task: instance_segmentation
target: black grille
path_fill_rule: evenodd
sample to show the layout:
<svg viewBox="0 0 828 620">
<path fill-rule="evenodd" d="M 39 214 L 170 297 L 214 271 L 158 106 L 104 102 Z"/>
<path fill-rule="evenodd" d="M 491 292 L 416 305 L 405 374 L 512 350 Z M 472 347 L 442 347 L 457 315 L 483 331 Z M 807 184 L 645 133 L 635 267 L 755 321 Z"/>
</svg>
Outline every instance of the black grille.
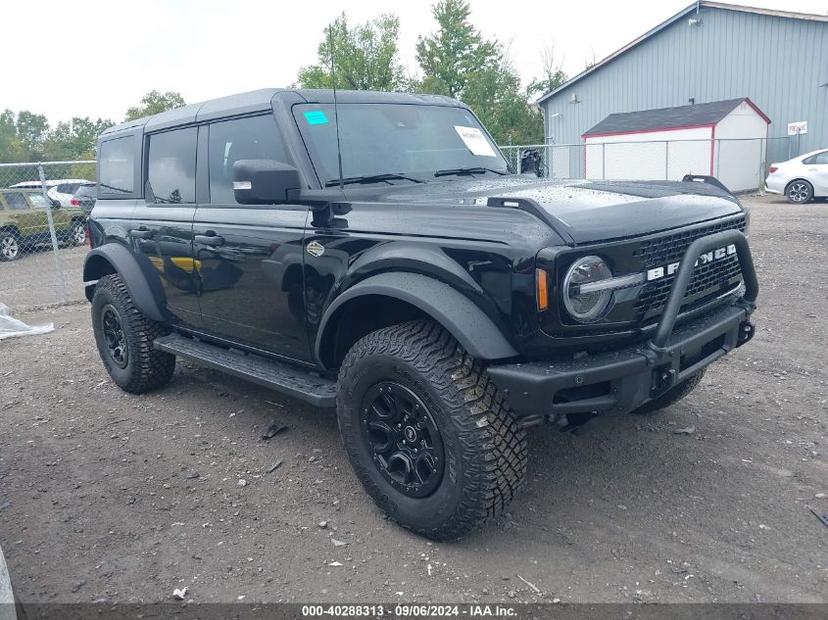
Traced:
<svg viewBox="0 0 828 620">
<path fill-rule="evenodd" d="M 696 239 L 724 230 L 736 229 L 745 232 L 745 217 L 739 218 L 665 236 L 642 242 L 632 255 L 641 259 L 647 269 L 661 267 L 680 261 L 689 245 Z M 685 295 L 685 303 L 691 303 L 718 294 L 723 293 L 732 288 L 738 283 L 740 276 L 738 257 L 734 254 L 722 259 L 696 267 Z M 665 306 L 675 275 L 669 275 L 645 286 L 635 304 L 635 308 L 641 317 L 653 314 Z"/>
</svg>

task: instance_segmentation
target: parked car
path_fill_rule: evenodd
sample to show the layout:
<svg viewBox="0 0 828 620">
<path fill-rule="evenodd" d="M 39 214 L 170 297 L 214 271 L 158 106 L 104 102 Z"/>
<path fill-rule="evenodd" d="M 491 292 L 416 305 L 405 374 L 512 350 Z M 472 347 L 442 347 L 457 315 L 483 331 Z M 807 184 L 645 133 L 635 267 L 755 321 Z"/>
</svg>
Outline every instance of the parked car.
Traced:
<svg viewBox="0 0 828 620">
<path fill-rule="evenodd" d="M 819 150 L 804 154 L 783 162 L 770 164 L 765 186 L 767 192 L 777 194 L 784 194 L 791 203 L 806 203 L 815 198 L 828 197 L 828 150 Z"/>
<path fill-rule="evenodd" d="M 687 396 L 699 383 L 706 367 L 751 339 L 758 285 L 745 233 L 749 218 L 737 198 L 711 177 L 687 177 L 687 182 L 556 181 L 512 172 L 489 133 L 466 105 L 447 97 L 389 93 L 268 89 L 189 106 L 105 130 L 98 142 L 99 199 L 90 219 L 91 246 L 83 270 L 97 350 L 113 382 L 127 392 L 141 394 L 167 384 L 179 357 L 256 382 L 317 406 L 335 407 L 345 449 L 365 490 L 394 521 L 434 539 L 456 539 L 507 509 L 524 476 L 528 460 L 527 427 L 546 422 L 568 432 L 598 416 L 656 412 Z"/>
<path fill-rule="evenodd" d="M 97 195 L 97 188 L 96 184 L 86 184 L 78 187 L 70 201 L 70 206 L 80 208 L 88 215 L 94 207 Z"/>
<path fill-rule="evenodd" d="M 93 182 L 83 179 L 55 179 L 44 182 L 47 189 L 47 196 L 62 207 L 67 207 L 71 206 L 71 199 L 74 193 L 80 186 L 93 184 Z M 41 182 L 37 180 L 18 183 L 9 187 L 15 189 L 41 189 Z"/>
<path fill-rule="evenodd" d="M 86 216 L 82 209 L 58 207 L 49 204 L 43 196 L 41 190 L 9 189 L 1 189 L 0 194 L 0 261 L 12 261 L 18 259 L 24 250 L 52 242 L 48 223 L 47 210 L 51 208 L 56 235 L 59 241 L 73 245 L 83 245 L 86 241 Z"/>
</svg>

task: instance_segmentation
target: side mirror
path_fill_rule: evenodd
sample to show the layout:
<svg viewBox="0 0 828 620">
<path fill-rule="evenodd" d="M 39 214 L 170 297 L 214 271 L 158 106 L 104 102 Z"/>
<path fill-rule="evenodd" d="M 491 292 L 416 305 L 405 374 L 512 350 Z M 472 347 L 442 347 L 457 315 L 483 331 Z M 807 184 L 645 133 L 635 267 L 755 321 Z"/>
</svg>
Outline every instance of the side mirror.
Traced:
<svg viewBox="0 0 828 620">
<path fill-rule="evenodd" d="M 253 159 L 235 161 L 233 168 L 233 188 L 236 201 L 241 204 L 271 204 L 289 201 L 288 193 L 292 190 L 297 190 L 301 188 L 301 183 L 298 170 L 292 166 L 275 160 Z"/>
</svg>

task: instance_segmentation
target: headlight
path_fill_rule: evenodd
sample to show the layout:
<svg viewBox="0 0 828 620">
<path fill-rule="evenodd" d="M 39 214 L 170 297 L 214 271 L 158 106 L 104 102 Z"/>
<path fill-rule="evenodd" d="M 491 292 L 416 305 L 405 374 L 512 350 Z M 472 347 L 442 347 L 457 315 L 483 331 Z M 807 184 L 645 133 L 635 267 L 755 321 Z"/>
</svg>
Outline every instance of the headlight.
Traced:
<svg viewBox="0 0 828 620">
<path fill-rule="evenodd" d="M 599 318 L 606 309 L 611 301 L 613 292 L 611 288 L 593 287 L 587 287 L 586 291 L 581 289 L 583 285 L 612 279 L 612 272 L 604 260 L 596 256 L 587 256 L 578 259 L 573 263 L 567 272 L 563 284 L 563 299 L 566 310 L 576 320 L 580 322 L 591 322 Z"/>
</svg>

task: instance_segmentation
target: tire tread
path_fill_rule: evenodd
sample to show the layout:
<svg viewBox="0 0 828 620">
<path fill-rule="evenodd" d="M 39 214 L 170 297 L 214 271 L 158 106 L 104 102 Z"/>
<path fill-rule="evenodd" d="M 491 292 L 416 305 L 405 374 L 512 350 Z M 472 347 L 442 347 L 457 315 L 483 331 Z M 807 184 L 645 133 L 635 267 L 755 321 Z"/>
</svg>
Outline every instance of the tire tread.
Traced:
<svg viewBox="0 0 828 620">
<path fill-rule="evenodd" d="M 170 329 L 163 324 L 147 319 L 134 303 L 120 275 L 111 273 L 100 279 L 96 285 L 95 296 L 106 295 L 111 296 L 111 303 L 117 307 L 125 323 L 124 328 L 128 341 L 132 370 L 127 381 L 117 383 L 123 390 L 135 394 L 142 394 L 156 389 L 168 383 L 174 373 L 176 356 L 154 349 L 153 342 L 156 338 L 170 333 Z M 93 300 L 93 313 L 96 307 Z"/>
<path fill-rule="evenodd" d="M 457 539 L 504 512 L 521 486 L 527 465 L 527 441 L 525 431 L 517 422 L 480 362 L 469 355 L 447 331 L 434 322 L 421 320 L 391 326 L 372 333 L 359 340 L 346 355 L 340 371 L 340 385 L 347 381 L 353 367 L 369 356 L 383 354 L 398 357 L 413 367 L 432 385 L 457 431 L 462 445 L 460 458 L 464 461 L 466 474 L 458 507 L 452 519 L 438 528 L 426 529 L 405 525 L 417 533 L 438 540 Z M 387 512 L 389 507 L 382 499 L 383 493 L 354 463 L 357 474 L 372 496 Z M 343 408 L 343 390 L 339 390 L 338 407 Z"/>
</svg>

